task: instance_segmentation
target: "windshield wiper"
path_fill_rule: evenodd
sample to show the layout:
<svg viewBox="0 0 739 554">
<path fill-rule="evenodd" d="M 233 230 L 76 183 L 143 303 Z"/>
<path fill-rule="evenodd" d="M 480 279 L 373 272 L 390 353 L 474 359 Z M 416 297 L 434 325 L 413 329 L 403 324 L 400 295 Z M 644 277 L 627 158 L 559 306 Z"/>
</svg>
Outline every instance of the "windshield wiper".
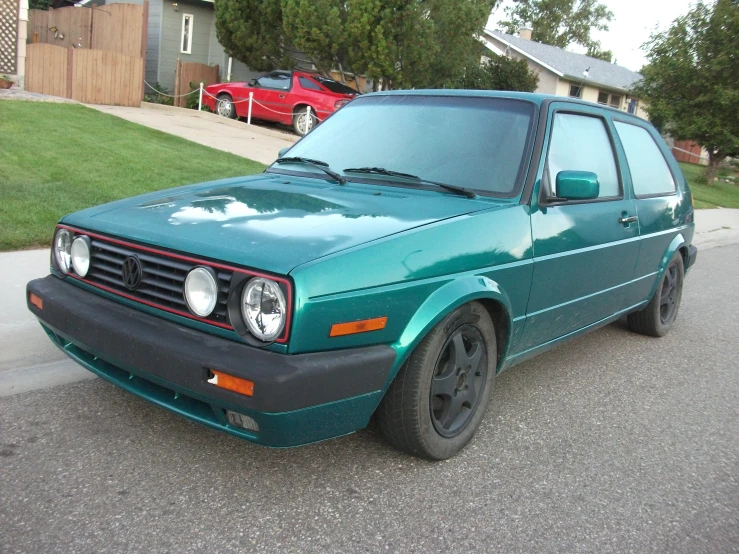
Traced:
<svg viewBox="0 0 739 554">
<path fill-rule="evenodd" d="M 311 165 L 322 171 L 337 181 L 340 185 L 344 185 L 346 183 L 346 179 L 334 171 L 330 169 L 327 163 L 322 161 L 309 158 L 299 157 L 284 157 L 276 159 L 276 163 L 301 163 Z"/>
<path fill-rule="evenodd" d="M 376 174 L 402 178 L 413 180 L 422 183 L 427 183 L 435 185 L 464 196 L 468 198 L 475 198 L 475 193 L 468 189 L 454 185 L 424 179 L 418 176 L 406 173 L 389 170 L 381 167 L 361 167 L 357 168 L 348 168 L 343 171 L 347 173 L 363 173 Z"/>
</svg>

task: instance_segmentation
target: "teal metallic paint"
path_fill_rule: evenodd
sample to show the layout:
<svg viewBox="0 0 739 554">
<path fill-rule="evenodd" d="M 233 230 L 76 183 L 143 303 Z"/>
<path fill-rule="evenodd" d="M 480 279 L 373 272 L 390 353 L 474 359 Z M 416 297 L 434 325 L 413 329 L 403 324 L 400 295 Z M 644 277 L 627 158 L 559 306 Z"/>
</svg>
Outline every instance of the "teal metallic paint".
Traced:
<svg viewBox="0 0 739 554">
<path fill-rule="evenodd" d="M 532 269 L 530 261 L 532 255 L 528 207 L 486 201 L 490 209 L 466 215 L 381 239 L 298 267 L 290 274 L 296 285 L 296 310 L 290 345 L 290 352 L 306 352 L 382 343 L 396 345 L 403 335 L 408 333 L 407 327 L 418 311 L 435 291 L 457 280 L 478 277 L 489 280 L 506 292 L 511 319 L 525 315 Z M 329 338 L 329 330 L 333 323 L 371 318 L 388 316 L 387 327 L 381 331 L 343 337 Z M 458 299 L 451 295 L 446 306 L 452 306 Z M 405 354 L 404 346 L 399 345 L 401 357 Z M 420 329 L 425 328 L 428 321 L 424 321 Z M 454 287 L 449 293 L 459 292 Z M 433 316 L 442 317 L 445 312 Z"/>
<path fill-rule="evenodd" d="M 486 203 L 433 192 L 426 194 L 395 188 L 356 184 L 341 186 L 319 179 L 263 174 L 257 176 L 205 184 L 120 201 L 75 213 L 62 219 L 67 224 L 163 248 L 252 268 L 257 268 L 285 275 L 296 266 L 363 243 L 440 220 L 487 208 Z"/>
</svg>

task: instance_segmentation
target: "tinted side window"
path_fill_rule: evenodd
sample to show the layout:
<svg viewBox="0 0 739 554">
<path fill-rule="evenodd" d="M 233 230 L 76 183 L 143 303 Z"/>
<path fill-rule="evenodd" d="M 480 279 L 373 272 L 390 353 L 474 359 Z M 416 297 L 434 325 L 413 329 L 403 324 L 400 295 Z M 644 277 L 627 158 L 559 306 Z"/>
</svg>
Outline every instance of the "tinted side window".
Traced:
<svg viewBox="0 0 739 554">
<path fill-rule="evenodd" d="M 322 91 L 321 87 L 306 77 L 300 76 L 299 79 L 300 84 L 303 89 L 309 90 Z"/>
<path fill-rule="evenodd" d="M 612 147 L 604 122 L 600 118 L 572 114 L 556 113 L 554 119 L 547 164 L 550 180 L 553 188 L 558 172 L 566 170 L 591 171 L 597 175 L 600 183 L 600 197 L 621 197 L 617 168 Z"/>
<path fill-rule="evenodd" d="M 260 87 L 287 90 L 290 88 L 290 82 L 291 76 L 286 74 L 271 73 L 262 77 L 257 80 Z"/>
<path fill-rule="evenodd" d="M 676 191 L 675 182 L 662 153 L 653 138 L 647 130 L 638 126 L 620 122 L 615 122 L 616 129 L 624 148 L 631 175 L 635 195 L 671 194 Z"/>
</svg>

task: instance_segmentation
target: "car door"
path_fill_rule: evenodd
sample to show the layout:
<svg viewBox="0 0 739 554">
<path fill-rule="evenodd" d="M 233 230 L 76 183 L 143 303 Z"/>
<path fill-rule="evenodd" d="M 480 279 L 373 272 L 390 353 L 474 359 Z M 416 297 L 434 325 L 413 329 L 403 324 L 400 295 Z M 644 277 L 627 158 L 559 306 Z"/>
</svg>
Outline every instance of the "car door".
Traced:
<svg viewBox="0 0 739 554">
<path fill-rule="evenodd" d="M 638 224 L 630 191 L 625 190 L 616 156 L 611 124 L 599 109 L 564 103 L 552 103 L 549 116 L 549 142 L 539 173 L 538 209 L 532 208 L 531 224 L 534 255 L 534 267 L 531 291 L 527 309 L 525 347 L 532 348 L 591 325 L 624 309 L 623 287 L 631 280 L 638 252 Z M 600 188 L 597 199 L 570 202 L 556 198 L 556 177 L 559 171 L 590 171 L 597 175 Z"/>
<path fill-rule="evenodd" d="M 252 117 L 273 121 L 286 122 L 290 122 L 292 118 L 286 115 L 285 102 L 286 104 L 286 97 L 291 88 L 292 78 L 292 74 L 287 72 L 279 72 L 275 71 L 268 74 L 257 79 L 257 85 L 254 89 L 254 99 L 252 111 Z"/>
<path fill-rule="evenodd" d="M 633 187 L 636 210 L 639 219 L 640 235 L 640 250 L 635 269 L 634 286 L 629 289 L 629 301 L 633 304 L 647 300 L 652 290 L 664 255 L 673 239 L 679 231 L 681 211 L 679 207 L 681 199 L 676 186 L 676 179 L 666 160 L 665 149 L 659 147 L 657 132 L 651 127 L 631 119 L 627 120 L 615 119 L 614 124 L 617 138 L 622 146 L 625 160 L 625 175 Z"/>
<path fill-rule="evenodd" d="M 237 103 L 237 112 L 240 117 L 248 117 L 249 94 L 253 93 L 252 109 L 251 116 L 254 118 L 275 121 L 283 121 L 285 117 L 285 98 L 290 88 L 291 74 L 287 72 L 279 72 L 275 71 L 263 75 L 240 89 L 236 99 Z"/>
</svg>

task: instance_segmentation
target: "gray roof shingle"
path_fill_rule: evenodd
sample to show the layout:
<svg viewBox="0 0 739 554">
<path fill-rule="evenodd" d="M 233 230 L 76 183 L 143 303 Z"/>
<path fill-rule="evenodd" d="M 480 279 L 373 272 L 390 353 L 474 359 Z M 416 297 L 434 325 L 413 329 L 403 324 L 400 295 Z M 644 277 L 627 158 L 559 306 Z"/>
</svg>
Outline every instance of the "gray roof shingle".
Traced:
<svg viewBox="0 0 739 554">
<path fill-rule="evenodd" d="M 583 71 L 589 67 L 588 77 L 584 81 L 627 91 L 642 78 L 641 74 L 630 70 L 624 67 L 584 55 L 567 51 L 561 48 L 506 34 L 499 31 L 485 31 L 488 35 L 505 41 L 526 54 L 544 63 L 567 76 L 576 79 L 583 79 Z"/>
</svg>

